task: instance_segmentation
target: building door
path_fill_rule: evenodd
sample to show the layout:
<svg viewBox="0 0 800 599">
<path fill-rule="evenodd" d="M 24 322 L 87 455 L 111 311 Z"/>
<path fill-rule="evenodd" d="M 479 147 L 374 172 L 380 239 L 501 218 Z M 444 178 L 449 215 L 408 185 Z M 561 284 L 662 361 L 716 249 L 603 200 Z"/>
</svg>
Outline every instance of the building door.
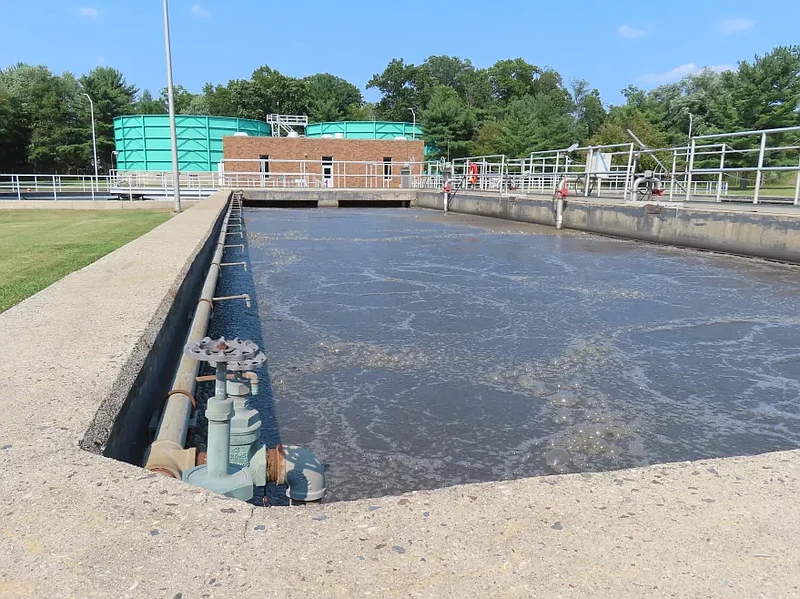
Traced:
<svg viewBox="0 0 800 599">
<path fill-rule="evenodd" d="M 260 155 L 259 158 L 260 185 L 262 188 L 266 186 L 266 180 L 269 179 L 270 173 L 269 155 Z"/>
<path fill-rule="evenodd" d="M 333 158 L 329 156 L 322 156 L 322 178 L 323 186 L 330 188 L 334 187 L 333 168 Z"/>
</svg>

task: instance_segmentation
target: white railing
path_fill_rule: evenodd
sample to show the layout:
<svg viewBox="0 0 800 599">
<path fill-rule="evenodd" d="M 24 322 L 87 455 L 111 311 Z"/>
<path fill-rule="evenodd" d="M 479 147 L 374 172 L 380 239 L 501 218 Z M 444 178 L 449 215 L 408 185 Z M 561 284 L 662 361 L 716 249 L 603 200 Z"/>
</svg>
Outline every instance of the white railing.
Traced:
<svg viewBox="0 0 800 599">
<path fill-rule="evenodd" d="M 528 157 L 511 159 L 503 155 L 477 156 L 446 161 L 362 161 L 259 159 L 226 159 L 220 163 L 219 172 L 181 173 L 179 182 L 182 192 L 189 196 L 203 197 L 222 187 L 287 189 L 328 188 L 373 189 L 442 189 L 447 180 L 453 188 L 493 193 L 536 194 L 552 195 L 559 184 L 566 182 L 572 194 L 587 197 L 637 198 L 637 181 L 653 181 L 652 195 L 664 200 L 687 200 L 700 197 L 712 197 L 719 202 L 730 194 L 733 183 L 751 175 L 755 177 L 755 190 L 740 189 L 734 192 L 737 199 L 745 198 L 757 203 L 765 198 L 764 181 L 767 174 L 795 174 L 794 189 L 785 194 L 785 200 L 800 206 L 800 127 L 696 136 L 685 146 L 651 149 L 636 142 L 589 147 L 577 147 L 533 152 Z M 171 195 L 174 185 L 172 172 L 113 171 L 107 176 L 19 174 L 0 175 L 0 197 L 22 199 L 32 195 L 38 198 L 70 194 L 93 198 L 113 196 L 134 198 Z M 746 147 L 755 145 L 747 139 L 758 137 L 758 147 Z"/>
</svg>

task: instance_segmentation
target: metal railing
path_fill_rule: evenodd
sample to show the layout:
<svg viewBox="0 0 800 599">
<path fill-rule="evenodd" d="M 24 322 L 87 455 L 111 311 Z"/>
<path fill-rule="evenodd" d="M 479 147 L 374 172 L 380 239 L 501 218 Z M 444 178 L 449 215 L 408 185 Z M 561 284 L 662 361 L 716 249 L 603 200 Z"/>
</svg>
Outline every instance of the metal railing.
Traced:
<svg viewBox="0 0 800 599">
<path fill-rule="evenodd" d="M 219 172 L 180 173 L 180 189 L 189 196 L 203 197 L 222 187 L 287 189 L 326 188 L 377 189 L 407 188 L 416 189 L 442 189 L 448 181 L 452 188 L 502 194 L 537 194 L 552 195 L 559 185 L 565 185 L 576 196 L 632 199 L 687 200 L 705 198 L 752 201 L 758 203 L 766 198 L 764 183 L 768 176 L 782 176 L 788 180 L 794 172 L 793 189 L 782 198 L 771 194 L 768 200 L 800 203 L 800 127 L 694 136 L 686 146 L 650 149 L 633 135 L 630 143 L 566 148 L 533 152 L 525 158 L 510 158 L 501 154 L 434 161 L 398 160 L 368 161 L 260 159 L 225 159 L 219 165 Z M 176 185 L 171 172 L 113 171 L 107 176 L 78 175 L 0 174 L 0 195 L 22 199 L 27 195 L 52 194 L 54 200 L 66 193 L 100 196 L 136 197 L 169 196 Z M 751 197 L 748 185 L 752 176 L 755 180 Z M 737 182 L 740 189 L 731 192 Z"/>
</svg>

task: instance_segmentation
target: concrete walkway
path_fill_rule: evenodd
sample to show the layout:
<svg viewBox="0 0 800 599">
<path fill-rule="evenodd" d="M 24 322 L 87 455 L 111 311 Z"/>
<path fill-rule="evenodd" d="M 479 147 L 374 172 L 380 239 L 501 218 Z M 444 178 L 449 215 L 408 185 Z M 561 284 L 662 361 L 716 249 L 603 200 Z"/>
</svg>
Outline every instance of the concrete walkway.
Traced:
<svg viewBox="0 0 800 599">
<path fill-rule="evenodd" d="M 217 194 L 94 264 L 76 272 L 0 316 L 5 380 L 0 396 L 0 598 L 51 597 L 276 598 L 341 597 L 792 597 L 800 595 L 800 452 L 671 465 L 602 474 L 553 477 L 457 487 L 402 496 L 303 508 L 256 508 L 78 449 L 103 400 L 130 385 L 187 269 L 224 206 L 224 194 Z"/>
</svg>

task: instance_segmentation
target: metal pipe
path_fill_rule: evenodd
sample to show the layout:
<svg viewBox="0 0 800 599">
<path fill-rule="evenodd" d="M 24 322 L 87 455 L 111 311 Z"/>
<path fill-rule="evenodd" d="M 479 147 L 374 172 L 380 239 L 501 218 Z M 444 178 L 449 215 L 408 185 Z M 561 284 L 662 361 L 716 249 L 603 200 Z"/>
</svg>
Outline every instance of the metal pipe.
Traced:
<svg viewBox="0 0 800 599">
<path fill-rule="evenodd" d="M 800 205 L 800 162 L 798 165 L 798 171 L 796 175 L 796 182 L 795 189 L 794 200 L 793 204 L 796 206 Z"/>
<path fill-rule="evenodd" d="M 634 144 L 631 142 L 629 146 L 628 161 L 627 165 L 625 183 L 625 187 L 623 197 L 623 201 L 627 201 L 629 188 L 633 180 L 633 176 L 631 170 L 633 166 L 634 152 Z"/>
<path fill-rule="evenodd" d="M 670 184 L 669 201 L 673 201 L 674 194 L 674 190 L 675 176 L 677 165 L 677 150 L 673 150 L 673 156 L 672 169 L 670 175 Z"/>
<path fill-rule="evenodd" d="M 756 173 L 756 179 L 754 193 L 753 203 L 756 204 L 758 203 L 762 182 L 762 172 L 764 161 L 767 135 L 766 132 L 761 134 L 761 140 L 759 152 L 758 165 Z"/>
<path fill-rule="evenodd" d="M 175 111 L 173 79 L 171 50 L 170 35 L 168 0 L 163 0 L 167 71 L 168 102 L 170 126 L 172 150 L 173 182 L 174 189 L 175 209 L 177 213 L 181 213 L 180 178 L 178 156 L 177 135 Z"/>
<path fill-rule="evenodd" d="M 195 448 L 185 449 L 191 415 L 195 402 L 194 397 L 200 364 L 197 360 L 182 354 L 158 427 L 155 439 L 145 454 L 144 463 L 147 470 L 162 472 L 168 472 L 176 478 L 181 479 L 183 471 L 195 466 L 196 452 Z M 198 342 L 205 337 L 213 305 L 213 298 L 221 268 L 220 265 L 225 245 L 227 224 L 231 210 L 229 206 L 221 227 L 217 245 L 195 311 L 186 341 Z"/>
<path fill-rule="evenodd" d="M 699 140 L 718 139 L 729 137 L 735 137 L 752 135 L 765 134 L 779 133 L 796 131 L 800 131 L 800 126 L 793 126 L 791 127 L 776 128 L 770 129 L 760 130 L 744 131 L 729 133 L 710 134 L 698 136 L 694 138 Z"/>
<path fill-rule="evenodd" d="M 723 180 L 723 171 L 725 163 L 726 151 L 726 146 L 727 145 L 723 144 L 720 161 L 720 172 L 718 177 L 716 198 L 716 202 L 721 202 L 721 192 Z"/>
<path fill-rule="evenodd" d="M 686 194 L 685 198 L 687 202 L 691 200 L 692 174 L 694 163 L 695 154 L 696 148 L 696 139 L 692 138 L 691 142 L 690 149 L 689 161 L 687 169 L 686 190 L 685 189 Z"/>
<path fill-rule="evenodd" d="M 94 201 L 94 197 L 95 186 L 97 183 L 99 189 L 98 167 L 97 152 L 94 111 L 92 98 L 90 97 L 88 93 L 83 93 L 82 95 L 86 96 L 90 103 L 91 122 L 92 128 L 93 153 L 95 180 L 92 187 Z"/>
</svg>

